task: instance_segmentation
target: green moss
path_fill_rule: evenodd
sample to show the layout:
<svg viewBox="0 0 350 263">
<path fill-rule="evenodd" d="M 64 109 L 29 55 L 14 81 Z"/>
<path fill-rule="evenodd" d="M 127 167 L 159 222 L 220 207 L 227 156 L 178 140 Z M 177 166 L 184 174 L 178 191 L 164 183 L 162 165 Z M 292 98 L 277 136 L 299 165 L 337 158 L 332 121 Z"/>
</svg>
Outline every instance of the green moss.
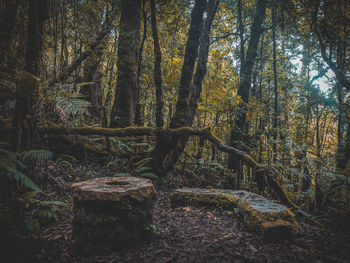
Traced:
<svg viewBox="0 0 350 263">
<path fill-rule="evenodd" d="M 202 206 L 219 208 L 231 211 L 238 210 L 241 219 L 248 230 L 263 236 L 266 234 L 273 239 L 281 233 L 287 237 L 289 237 L 298 231 L 300 227 L 295 220 L 294 215 L 287 207 L 277 204 L 264 198 L 257 194 L 236 190 L 214 189 L 210 190 L 202 189 L 179 189 L 174 191 L 170 197 L 173 205 L 183 205 Z M 230 214 L 235 214 L 231 212 Z"/>
</svg>

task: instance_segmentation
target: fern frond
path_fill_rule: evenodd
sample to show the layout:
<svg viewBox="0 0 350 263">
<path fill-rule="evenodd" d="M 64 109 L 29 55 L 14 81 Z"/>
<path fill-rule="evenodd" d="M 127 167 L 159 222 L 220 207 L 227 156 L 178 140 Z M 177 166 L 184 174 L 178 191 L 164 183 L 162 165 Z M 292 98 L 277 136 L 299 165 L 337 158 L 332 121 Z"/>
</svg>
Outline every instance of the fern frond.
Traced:
<svg viewBox="0 0 350 263">
<path fill-rule="evenodd" d="M 67 207 L 67 204 L 61 201 L 45 200 L 43 201 L 37 200 L 37 202 L 36 202 L 40 207 L 45 208 L 51 208 L 56 206 Z"/>
<path fill-rule="evenodd" d="M 34 191 L 41 192 L 41 190 L 31 179 L 15 168 L 9 167 L 6 168 L 7 172 L 7 177 L 11 179 L 16 181 L 17 183 L 29 188 L 33 190 Z"/>
<path fill-rule="evenodd" d="M 66 126 L 68 126 L 68 119 L 66 114 L 64 110 L 63 110 L 61 106 L 56 103 L 54 107 L 54 111 L 58 116 L 64 124 Z"/>
<path fill-rule="evenodd" d="M 149 163 L 152 159 L 153 158 L 147 157 L 149 158 L 145 158 L 135 163 L 135 164 L 133 165 L 137 167 L 134 169 L 138 169 Z"/>
<path fill-rule="evenodd" d="M 64 97 L 56 97 L 56 101 L 57 105 L 61 107 L 61 108 L 66 114 L 67 115 L 71 115 L 75 116 L 84 114 L 89 115 L 88 107 L 90 107 L 91 103 L 78 97 L 73 95 L 74 96 Z"/>
<path fill-rule="evenodd" d="M 24 153 L 24 159 L 32 159 L 37 160 L 52 159 L 53 157 L 53 153 L 51 151 L 47 150 L 31 150 Z"/>
<path fill-rule="evenodd" d="M 67 154 L 63 154 L 59 155 L 59 158 L 64 159 L 68 159 L 70 161 L 77 162 L 77 160 L 74 156 Z"/>
</svg>

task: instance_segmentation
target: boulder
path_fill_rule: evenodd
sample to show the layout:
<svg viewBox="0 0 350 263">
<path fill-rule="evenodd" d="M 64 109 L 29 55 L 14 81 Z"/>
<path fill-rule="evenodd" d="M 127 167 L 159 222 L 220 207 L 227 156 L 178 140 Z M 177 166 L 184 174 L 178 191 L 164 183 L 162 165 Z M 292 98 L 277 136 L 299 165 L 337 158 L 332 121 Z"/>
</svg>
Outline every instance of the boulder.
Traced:
<svg viewBox="0 0 350 263">
<path fill-rule="evenodd" d="M 152 223 L 152 218 L 153 198 L 156 194 L 151 180 L 133 177 L 124 177 L 116 178 L 104 177 L 73 184 L 73 239 L 76 252 L 84 254 L 94 253 L 101 254 L 107 253 L 114 249 L 132 244 L 148 237 L 148 233 L 145 228 Z"/>
<path fill-rule="evenodd" d="M 233 210 L 238 208 L 240 219 L 248 231 L 253 232 L 259 235 L 264 239 L 268 241 L 278 241 L 292 238 L 299 230 L 300 226 L 296 221 L 293 213 L 285 206 L 278 204 L 263 197 L 257 194 L 241 190 L 213 189 L 206 189 L 195 188 L 191 189 L 178 189 L 174 190 L 170 197 L 173 206 L 183 206 L 187 205 L 213 207 L 228 210 Z"/>
</svg>

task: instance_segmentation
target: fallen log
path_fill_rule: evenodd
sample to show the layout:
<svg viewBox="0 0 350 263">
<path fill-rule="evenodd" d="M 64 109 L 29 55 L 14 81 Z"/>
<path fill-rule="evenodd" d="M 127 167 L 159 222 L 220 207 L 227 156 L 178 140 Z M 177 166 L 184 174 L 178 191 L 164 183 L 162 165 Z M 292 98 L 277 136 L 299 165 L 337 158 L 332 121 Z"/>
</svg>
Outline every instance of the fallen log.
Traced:
<svg viewBox="0 0 350 263">
<path fill-rule="evenodd" d="M 181 189 L 176 189 L 171 193 L 170 198 L 172 206 L 188 206 L 211 207 L 234 211 L 237 209 L 241 220 L 248 231 L 256 233 L 261 236 L 264 240 L 271 241 L 281 241 L 292 238 L 300 229 L 300 227 L 295 218 L 294 214 L 286 207 L 269 200 L 257 194 L 241 190 L 217 189 L 185 188 Z"/>
<path fill-rule="evenodd" d="M 45 133 L 49 135 L 58 135 L 62 134 L 71 135 L 83 135 L 87 136 L 94 135 L 106 136 L 121 137 L 146 136 L 156 136 L 161 135 L 166 136 L 173 135 L 194 136 L 198 136 L 202 137 L 206 139 L 218 147 L 218 149 L 224 152 L 230 153 L 238 157 L 244 161 L 249 167 L 254 168 L 258 167 L 258 163 L 247 153 L 230 146 L 225 145 L 222 140 L 213 134 L 208 128 L 196 129 L 189 127 L 183 127 L 171 129 L 172 128 L 150 127 L 135 127 L 131 127 L 121 128 L 110 128 L 88 127 L 80 127 L 72 128 L 68 129 L 63 127 L 39 127 L 38 130 Z"/>
<path fill-rule="evenodd" d="M 275 190 L 282 202 L 293 209 L 299 209 L 299 207 L 290 199 L 274 174 L 272 169 L 256 162 L 248 153 L 224 144 L 222 140 L 212 133 L 209 128 L 195 129 L 191 127 L 168 128 L 156 127 L 139 127 L 129 126 L 131 127 L 119 128 L 82 127 L 78 127 L 69 129 L 62 127 L 38 127 L 38 131 L 42 132 L 49 135 L 60 135 L 64 134 L 69 135 L 81 135 L 85 136 L 98 135 L 103 136 L 124 137 L 147 136 L 168 136 L 172 135 L 195 136 L 199 136 L 209 141 L 213 144 L 220 150 L 224 152 L 229 153 L 241 159 L 245 164 L 256 172 L 258 178 L 268 177 L 270 180 L 266 180 L 270 187 Z M 264 186 L 260 189 L 263 190 Z"/>
</svg>

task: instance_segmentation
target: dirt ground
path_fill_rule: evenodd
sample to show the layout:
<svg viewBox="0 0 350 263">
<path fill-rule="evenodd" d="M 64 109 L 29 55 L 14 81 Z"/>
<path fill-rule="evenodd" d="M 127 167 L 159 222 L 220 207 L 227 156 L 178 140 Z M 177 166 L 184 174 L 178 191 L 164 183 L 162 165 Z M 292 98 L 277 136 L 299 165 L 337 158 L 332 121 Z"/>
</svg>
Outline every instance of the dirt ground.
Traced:
<svg viewBox="0 0 350 263">
<path fill-rule="evenodd" d="M 71 237 L 72 231 L 72 215 L 68 213 L 46 228 L 34 238 L 23 236 L 11 245 L 11 258 L 2 262 L 41 262 L 45 263 L 50 262 L 178 262 L 350 262 L 350 235 L 339 231 L 320 228 L 299 220 L 302 229 L 293 240 L 280 243 L 266 243 L 259 237 L 251 233 L 246 232 L 236 216 L 221 210 L 203 208 L 185 207 L 172 208 L 169 199 L 169 190 L 158 190 L 157 198 L 154 208 L 154 214 L 152 227 L 153 231 L 152 239 L 135 245 L 130 248 L 124 248 L 107 255 L 83 257 L 73 253 Z M 68 183 L 73 177 L 69 176 L 63 177 L 57 176 L 64 173 L 53 164 L 49 164 L 44 170 L 55 176 L 60 190 L 51 189 L 56 196 L 61 192 L 69 193 L 70 188 Z M 98 175 L 108 175 L 103 169 L 95 168 L 94 173 Z M 80 174 L 75 174 L 74 178 L 78 178 Z M 87 173 L 85 169 L 81 174 Z"/>
</svg>

